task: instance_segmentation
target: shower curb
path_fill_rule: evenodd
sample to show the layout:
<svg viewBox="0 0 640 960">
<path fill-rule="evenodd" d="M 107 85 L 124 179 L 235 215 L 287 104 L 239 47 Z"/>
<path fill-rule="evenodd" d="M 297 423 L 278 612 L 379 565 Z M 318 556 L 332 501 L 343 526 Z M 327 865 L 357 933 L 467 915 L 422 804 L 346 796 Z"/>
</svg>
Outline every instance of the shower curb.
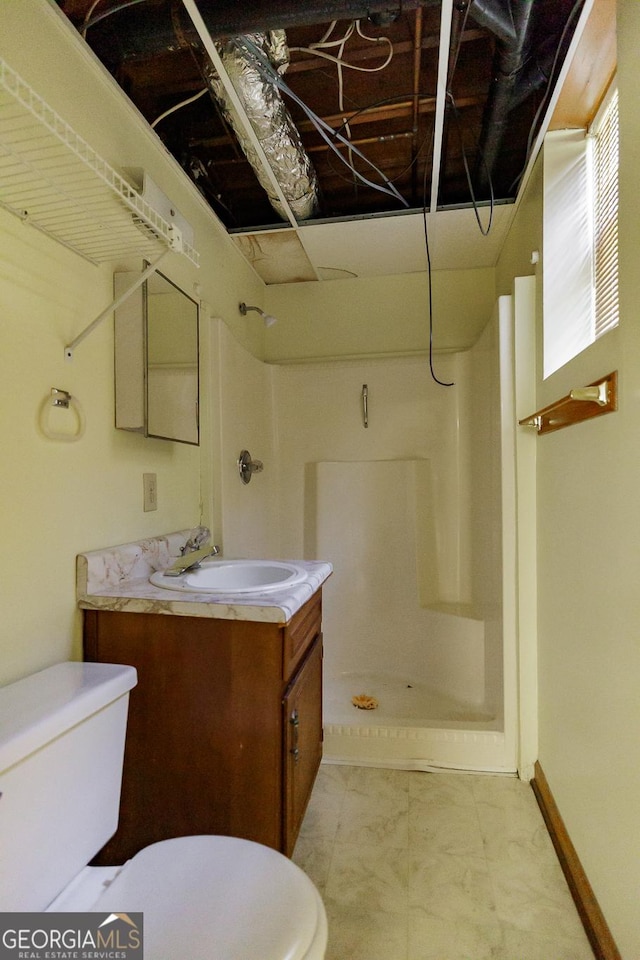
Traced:
<svg viewBox="0 0 640 960">
<path fill-rule="evenodd" d="M 353 724 L 339 724 L 325 723 L 323 756 L 326 762 L 402 767 L 409 769 L 428 769 L 435 767 L 481 772 L 516 773 L 504 760 L 504 733 L 499 731 L 440 728 L 423 728 L 403 726 L 368 726 Z"/>
</svg>

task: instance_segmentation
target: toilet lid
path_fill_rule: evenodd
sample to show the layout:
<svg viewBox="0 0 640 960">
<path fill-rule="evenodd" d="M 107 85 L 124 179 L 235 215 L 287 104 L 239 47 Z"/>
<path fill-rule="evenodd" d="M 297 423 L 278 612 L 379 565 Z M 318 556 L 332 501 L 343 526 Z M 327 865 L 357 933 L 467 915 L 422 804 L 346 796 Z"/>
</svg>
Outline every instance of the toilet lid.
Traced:
<svg viewBox="0 0 640 960">
<path fill-rule="evenodd" d="M 323 957 L 326 945 L 326 914 L 316 888 L 304 872 L 284 856 L 263 845 L 232 837 L 214 836 L 192 836 L 163 841 L 147 847 L 130 860 L 91 908 L 92 912 L 126 913 L 143 912 L 144 960 L 308 960 Z"/>
</svg>

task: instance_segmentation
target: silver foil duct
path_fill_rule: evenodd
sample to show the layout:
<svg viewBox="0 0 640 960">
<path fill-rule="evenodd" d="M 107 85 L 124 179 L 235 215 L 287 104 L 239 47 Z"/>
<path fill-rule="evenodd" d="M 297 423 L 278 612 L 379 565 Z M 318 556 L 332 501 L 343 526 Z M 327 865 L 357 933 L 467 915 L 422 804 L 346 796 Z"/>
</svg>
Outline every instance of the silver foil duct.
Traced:
<svg viewBox="0 0 640 960">
<path fill-rule="evenodd" d="M 316 212 L 318 204 L 318 186 L 315 170 L 302 144 L 301 138 L 277 87 L 263 76 L 255 57 L 242 43 L 242 36 L 229 41 L 216 43 L 223 64 L 290 208 L 297 220 L 309 219 Z M 224 114 L 225 118 L 236 134 L 241 147 L 274 208 L 283 219 L 288 218 L 259 157 L 213 65 L 209 64 L 205 77 Z M 278 72 L 283 73 L 288 63 L 288 53 L 284 31 L 273 31 L 268 34 L 261 33 L 248 35 L 249 40 L 268 55 Z"/>
</svg>

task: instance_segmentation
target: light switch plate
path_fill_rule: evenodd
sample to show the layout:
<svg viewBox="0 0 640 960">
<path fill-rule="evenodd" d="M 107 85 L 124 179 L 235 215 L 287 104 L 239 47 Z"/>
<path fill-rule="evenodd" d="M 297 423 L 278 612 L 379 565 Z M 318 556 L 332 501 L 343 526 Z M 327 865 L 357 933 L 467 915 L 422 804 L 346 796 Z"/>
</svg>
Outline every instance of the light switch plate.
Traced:
<svg viewBox="0 0 640 960">
<path fill-rule="evenodd" d="M 143 508 L 145 512 L 153 511 L 157 510 L 157 475 L 154 473 L 143 473 Z"/>
</svg>

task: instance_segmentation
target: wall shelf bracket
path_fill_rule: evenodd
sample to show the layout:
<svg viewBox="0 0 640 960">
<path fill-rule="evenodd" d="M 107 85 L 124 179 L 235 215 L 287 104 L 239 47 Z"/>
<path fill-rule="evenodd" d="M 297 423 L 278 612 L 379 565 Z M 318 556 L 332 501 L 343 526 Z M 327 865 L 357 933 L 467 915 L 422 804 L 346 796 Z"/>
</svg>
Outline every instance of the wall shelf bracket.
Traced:
<svg viewBox="0 0 640 960">
<path fill-rule="evenodd" d="M 112 167 L 43 100 L 4 60 L 0 57 L 0 178 L 2 182 L 1 207 L 93 264 L 97 264 L 136 255 L 154 261 L 151 273 L 167 252 L 181 253 L 197 267 L 200 255 L 191 244 L 192 229 L 154 183 L 140 170 L 143 183 L 142 193 Z M 74 349 L 119 303 L 113 303 L 65 349 L 65 357 L 70 360 Z M 155 203 L 167 208 L 166 216 L 159 213 Z M 145 272 L 130 292 L 147 278 Z M 153 196 L 154 204 L 147 201 L 146 196 Z"/>
<path fill-rule="evenodd" d="M 519 421 L 520 425 L 534 427 L 539 435 L 557 430 L 617 410 L 618 406 L 617 371 L 614 371 L 606 376 L 586 386 L 571 390 L 569 394 L 554 403 Z"/>
<path fill-rule="evenodd" d="M 73 353 L 75 348 L 99 326 L 102 322 L 127 300 L 132 293 L 141 286 L 150 275 L 156 271 L 160 264 L 171 250 L 167 249 L 137 277 L 133 284 L 129 287 L 107 307 L 69 344 L 65 346 L 64 351 L 65 359 L 69 361 L 73 359 Z"/>
</svg>

